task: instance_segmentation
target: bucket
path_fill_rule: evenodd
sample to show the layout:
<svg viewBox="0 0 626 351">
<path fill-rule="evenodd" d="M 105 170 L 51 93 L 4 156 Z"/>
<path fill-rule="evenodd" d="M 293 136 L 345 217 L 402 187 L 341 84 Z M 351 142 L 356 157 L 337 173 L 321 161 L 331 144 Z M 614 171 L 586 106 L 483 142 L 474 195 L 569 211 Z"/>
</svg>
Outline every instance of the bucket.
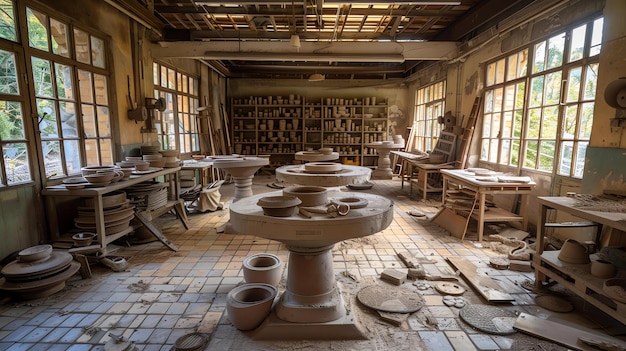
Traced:
<svg viewBox="0 0 626 351">
<path fill-rule="evenodd" d="M 232 324 L 239 330 L 252 330 L 258 327 L 269 314 L 271 310 L 273 302 L 278 293 L 277 287 L 267 284 L 243 284 L 232 289 L 227 296 L 227 312 Z"/>
<path fill-rule="evenodd" d="M 282 261 L 278 256 L 267 253 L 259 253 L 246 257 L 243 262 L 243 268 L 244 278 L 246 283 L 262 283 L 271 285 L 277 287 L 282 276 Z"/>
</svg>

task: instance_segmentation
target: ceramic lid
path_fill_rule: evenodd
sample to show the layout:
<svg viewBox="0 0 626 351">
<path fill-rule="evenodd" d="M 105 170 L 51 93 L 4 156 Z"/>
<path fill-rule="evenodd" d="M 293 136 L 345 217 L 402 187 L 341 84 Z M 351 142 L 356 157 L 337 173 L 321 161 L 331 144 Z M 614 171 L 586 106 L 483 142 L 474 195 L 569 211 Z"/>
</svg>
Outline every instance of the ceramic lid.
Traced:
<svg viewBox="0 0 626 351">
<path fill-rule="evenodd" d="M 285 195 L 281 196 L 273 196 L 263 197 L 258 200 L 257 205 L 266 208 L 285 208 L 297 206 L 301 204 L 301 200 L 294 196 L 290 196 Z"/>
</svg>

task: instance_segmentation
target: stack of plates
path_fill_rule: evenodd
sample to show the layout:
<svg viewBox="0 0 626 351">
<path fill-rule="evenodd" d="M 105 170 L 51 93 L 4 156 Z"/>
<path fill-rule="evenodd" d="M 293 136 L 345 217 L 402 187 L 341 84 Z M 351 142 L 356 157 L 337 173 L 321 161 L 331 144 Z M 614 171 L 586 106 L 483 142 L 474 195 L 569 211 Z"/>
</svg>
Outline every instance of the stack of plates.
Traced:
<svg viewBox="0 0 626 351">
<path fill-rule="evenodd" d="M 116 234 L 125 230 L 130 226 L 130 222 L 134 217 L 134 207 L 127 198 L 126 192 L 121 191 L 117 191 L 102 196 L 102 198 L 105 227 L 105 235 L 111 235 Z M 96 228 L 95 213 L 94 208 L 93 199 L 89 198 L 83 198 L 83 206 L 78 207 L 78 217 L 74 218 L 75 226 L 84 231 L 96 232 Z"/>
<path fill-rule="evenodd" d="M 138 208 L 144 210 L 153 210 L 163 206 L 167 203 L 168 197 L 167 187 L 170 185 L 166 183 L 152 182 L 143 182 L 125 189 L 127 191 L 132 203 Z"/>
</svg>

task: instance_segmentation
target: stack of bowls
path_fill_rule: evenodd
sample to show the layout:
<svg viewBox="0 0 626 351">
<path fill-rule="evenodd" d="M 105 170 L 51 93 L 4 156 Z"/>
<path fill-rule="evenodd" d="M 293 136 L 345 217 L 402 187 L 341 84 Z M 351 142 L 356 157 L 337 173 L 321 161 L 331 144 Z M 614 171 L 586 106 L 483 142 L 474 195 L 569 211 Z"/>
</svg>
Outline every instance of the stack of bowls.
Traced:
<svg viewBox="0 0 626 351">
<path fill-rule="evenodd" d="M 117 191 L 102 196 L 102 203 L 106 235 L 116 234 L 125 230 L 129 227 L 131 221 L 134 217 L 134 207 L 127 198 L 126 193 L 122 191 Z M 83 206 L 78 207 L 78 217 L 74 218 L 75 226 L 79 229 L 90 232 L 96 232 L 94 203 L 92 198 L 83 198 Z"/>
<path fill-rule="evenodd" d="M 181 165 L 181 162 L 179 158 L 178 159 L 179 154 L 178 150 L 161 150 L 160 153 L 162 154 L 165 168 L 172 168 L 177 167 Z"/>
<path fill-rule="evenodd" d="M 159 153 L 160 154 L 153 154 L 143 155 L 143 160 L 149 162 L 149 167 L 156 168 L 163 168 L 164 164 L 165 164 L 165 160 L 163 160 L 163 155 Z"/>
</svg>

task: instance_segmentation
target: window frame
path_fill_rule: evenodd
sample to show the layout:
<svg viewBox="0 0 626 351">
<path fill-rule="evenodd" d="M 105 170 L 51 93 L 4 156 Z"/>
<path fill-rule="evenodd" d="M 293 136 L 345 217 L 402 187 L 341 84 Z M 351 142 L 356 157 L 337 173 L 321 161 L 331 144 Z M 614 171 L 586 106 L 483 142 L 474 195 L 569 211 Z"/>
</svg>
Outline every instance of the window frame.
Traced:
<svg viewBox="0 0 626 351">
<path fill-rule="evenodd" d="M 164 111 L 154 111 L 155 115 L 154 126 L 162 149 L 177 149 L 182 154 L 189 154 L 201 152 L 201 136 L 198 123 L 199 91 L 199 77 L 181 71 L 169 65 L 155 61 L 153 65 L 154 99 L 164 98 L 166 107 Z M 186 84 L 180 84 L 183 77 Z M 165 75 L 162 74 L 165 69 Z"/>
<path fill-rule="evenodd" d="M 430 84 L 418 87 L 415 91 L 415 106 L 412 127 L 413 140 L 407 141 L 414 149 L 425 152 L 430 151 L 434 148 L 441 132 L 443 129 L 443 124 L 439 123 L 438 117 L 443 116 L 445 112 L 445 103 L 447 84 L 446 79 L 442 79 Z"/>
<path fill-rule="evenodd" d="M 599 63 L 599 53 L 598 46 L 592 46 L 592 37 L 597 35 L 597 25 L 604 22 L 603 15 L 596 15 L 563 28 L 542 38 L 528 43 L 522 47 L 486 62 L 484 71 L 486 86 L 484 90 L 480 161 L 497 165 L 514 167 L 520 170 L 528 170 L 553 174 L 581 180 L 583 174 L 584 162 L 580 163 L 581 151 L 584 159 L 584 147 L 589 144 L 590 126 L 587 133 L 583 135 L 578 133 L 581 120 L 590 123 L 593 117 L 593 105 L 589 116 L 589 105 L 593 103 L 597 94 L 597 67 Z M 508 112 L 505 107 L 508 101 L 504 98 L 499 105 L 493 103 L 492 95 L 511 86 L 517 86 L 524 85 L 524 106 L 515 106 L 515 112 L 522 111 L 521 125 L 513 126 L 521 128 L 518 136 L 506 133 L 506 124 L 495 118 L 496 114 Z M 596 67 L 595 80 L 591 83 L 595 88 L 592 97 L 584 98 L 585 84 L 579 83 L 578 98 L 574 101 L 567 100 L 568 88 L 570 81 L 569 72 L 578 68 L 582 71 L 581 82 L 589 83 L 585 75 L 589 67 Z M 586 106 L 587 119 L 581 117 L 579 110 L 574 118 L 576 123 L 574 136 L 567 138 L 564 134 L 564 124 L 566 120 L 566 109 L 571 106 Z M 510 58 L 523 52 L 527 52 L 526 67 L 525 72 L 520 75 L 519 66 L 515 66 L 518 74 L 509 75 L 511 69 Z M 577 48 L 581 48 L 581 41 L 573 40 L 572 33 L 586 25 L 584 43 L 581 51 L 572 51 L 572 44 Z M 560 65 L 551 65 L 552 60 L 559 60 L 554 51 L 549 52 L 548 47 L 562 40 L 563 44 L 561 50 Z M 573 144 L 569 154 L 570 168 L 563 169 L 562 164 L 568 161 L 568 156 L 563 153 L 569 143 Z M 553 77 L 551 87 L 544 82 Z M 543 53 L 541 59 L 535 56 L 537 52 Z M 501 72 L 498 66 L 501 63 L 505 65 Z M 570 59 L 573 52 L 577 55 L 574 59 Z M 541 87 L 541 94 L 534 87 Z M 497 77 L 500 72 L 503 79 Z M 571 166 L 576 161 L 576 168 Z M 558 99 L 553 98 L 558 94 Z"/>
</svg>

